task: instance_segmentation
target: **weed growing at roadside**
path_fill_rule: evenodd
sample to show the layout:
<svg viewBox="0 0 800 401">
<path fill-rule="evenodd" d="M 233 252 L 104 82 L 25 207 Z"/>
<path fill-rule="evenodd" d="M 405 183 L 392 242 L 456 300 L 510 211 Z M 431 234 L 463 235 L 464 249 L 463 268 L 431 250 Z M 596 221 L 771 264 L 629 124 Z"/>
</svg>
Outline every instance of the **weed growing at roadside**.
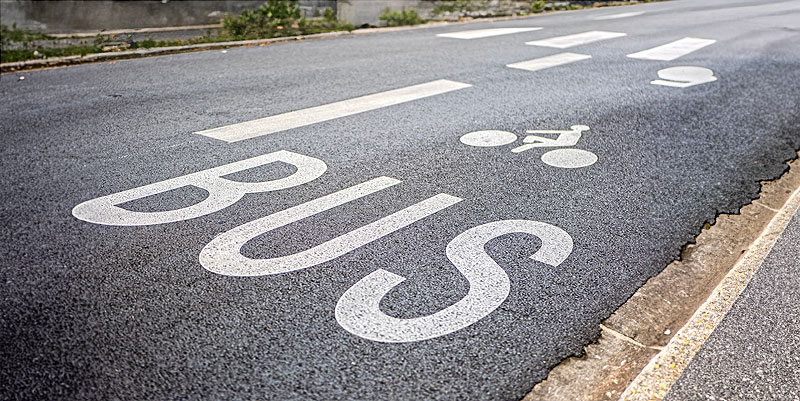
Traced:
<svg viewBox="0 0 800 401">
<path fill-rule="evenodd" d="M 400 12 L 396 11 L 392 12 L 389 8 L 385 9 L 383 13 L 379 17 L 380 21 L 385 21 L 386 26 L 392 27 L 395 26 L 416 25 L 424 22 L 419 16 L 416 10 L 412 9 L 407 10 L 404 6 Z"/>
<path fill-rule="evenodd" d="M 330 8 L 326 8 L 324 12 L 321 20 L 317 19 L 306 20 L 304 17 L 299 21 L 299 26 L 303 34 L 311 34 L 336 31 L 351 31 L 356 28 L 351 24 L 338 21 L 336 16 Z"/>
<path fill-rule="evenodd" d="M 21 61 L 39 58 L 68 56 L 71 55 L 84 55 L 102 51 L 97 42 L 90 44 L 59 47 L 48 46 L 46 42 L 57 39 L 42 33 L 17 28 L 15 23 L 11 28 L 4 26 L 0 26 L 0 62 L 10 62 Z M 11 48 L 12 42 L 15 46 L 15 48 Z"/>
<path fill-rule="evenodd" d="M 10 29 L 4 25 L 0 25 L 0 43 L 5 45 L 11 42 L 30 42 L 34 40 L 43 40 L 54 39 L 46 34 L 17 28 L 15 23 Z"/>
<path fill-rule="evenodd" d="M 222 21 L 224 32 L 233 38 L 240 39 L 254 39 L 296 35 L 300 33 L 299 26 L 299 21 L 301 17 L 298 5 L 298 0 L 269 0 L 256 10 L 245 10 L 238 16 L 225 16 Z"/>
<path fill-rule="evenodd" d="M 261 39 L 346 30 L 350 31 L 355 28 L 350 24 L 338 22 L 334 13 L 330 9 L 326 9 L 323 18 L 307 20 L 301 17 L 301 13 L 297 0 L 269 0 L 256 10 L 245 10 L 238 16 L 227 16 L 222 19 L 223 27 L 219 37 L 225 40 L 236 40 Z"/>
</svg>

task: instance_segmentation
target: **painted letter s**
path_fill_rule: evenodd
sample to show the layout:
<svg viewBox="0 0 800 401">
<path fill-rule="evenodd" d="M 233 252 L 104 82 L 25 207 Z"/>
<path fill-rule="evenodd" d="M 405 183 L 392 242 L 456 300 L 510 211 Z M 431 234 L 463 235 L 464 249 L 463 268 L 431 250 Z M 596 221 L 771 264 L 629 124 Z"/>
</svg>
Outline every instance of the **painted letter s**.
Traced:
<svg viewBox="0 0 800 401">
<path fill-rule="evenodd" d="M 374 271 L 356 283 L 342 295 L 335 308 L 336 321 L 347 331 L 360 337 L 375 341 L 396 343 L 418 341 L 435 338 L 457 331 L 475 323 L 499 307 L 509 295 L 510 282 L 506 273 L 484 250 L 485 244 L 495 238 L 512 233 L 526 233 L 539 237 L 542 242 L 541 248 L 530 257 L 535 260 L 555 267 L 561 264 L 571 253 L 573 246 L 572 238 L 563 230 L 547 223 L 525 220 L 504 220 L 481 225 L 468 230 L 457 236 L 447 245 L 446 252 L 448 259 L 468 279 L 470 287 L 466 296 L 454 304 L 431 315 L 407 319 L 394 318 L 381 311 L 379 305 L 383 297 L 392 289 L 404 281 L 403 277 L 381 269 Z"/>
</svg>

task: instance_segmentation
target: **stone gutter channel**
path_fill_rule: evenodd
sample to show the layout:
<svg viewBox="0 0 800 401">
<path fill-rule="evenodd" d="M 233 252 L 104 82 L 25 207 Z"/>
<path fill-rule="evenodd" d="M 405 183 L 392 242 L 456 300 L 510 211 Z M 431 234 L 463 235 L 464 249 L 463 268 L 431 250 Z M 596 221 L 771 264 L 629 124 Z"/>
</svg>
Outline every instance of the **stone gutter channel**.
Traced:
<svg viewBox="0 0 800 401">
<path fill-rule="evenodd" d="M 548 401 L 661 399 L 670 388 L 662 383 L 649 394 L 635 394 L 635 390 L 627 389 L 641 375 L 652 376 L 653 363 L 657 363 L 661 353 L 677 333 L 686 331 L 693 323 L 692 316 L 720 290 L 718 286 L 744 262 L 756 251 L 771 222 L 791 199 L 793 193 L 800 190 L 800 151 L 797 158 L 787 163 L 790 168 L 776 180 L 763 182 L 759 197 L 741 208 L 739 214 L 719 214 L 713 226 L 703 229 L 693 244 L 685 245 L 680 259 L 671 263 L 661 272 L 647 281 L 630 299 L 599 325 L 599 333 L 595 342 L 585 347 L 582 357 L 569 357 L 550 370 L 547 379 L 536 385 L 522 401 Z M 665 366 L 660 369 L 676 370 L 666 375 L 676 380 L 687 361 L 679 366 Z M 690 348 L 699 349 L 705 337 L 684 339 Z M 704 335 L 707 336 L 716 324 L 712 324 Z M 717 318 L 717 324 L 726 310 Z M 746 286 L 746 280 L 739 290 Z"/>
</svg>

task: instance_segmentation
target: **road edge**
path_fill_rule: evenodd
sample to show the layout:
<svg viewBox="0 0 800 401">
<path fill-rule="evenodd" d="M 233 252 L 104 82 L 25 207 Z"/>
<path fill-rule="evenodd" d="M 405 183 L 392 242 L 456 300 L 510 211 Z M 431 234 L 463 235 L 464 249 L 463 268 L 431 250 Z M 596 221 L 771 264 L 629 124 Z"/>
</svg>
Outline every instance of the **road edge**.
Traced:
<svg viewBox="0 0 800 401">
<path fill-rule="evenodd" d="M 693 316 L 713 296 L 726 277 L 734 271 L 751 251 L 776 217 L 792 199 L 797 199 L 796 193 L 800 188 L 800 152 L 796 152 L 794 159 L 786 162 L 789 169 L 774 180 L 763 182 L 758 197 L 734 214 L 721 214 L 716 217 L 715 224 L 704 228 L 696 238 L 696 243 L 685 245 L 680 259 L 672 262 L 658 274 L 650 279 L 608 318 L 599 324 L 597 340 L 584 347 L 581 357 L 568 357 L 550 370 L 546 379 L 538 384 L 524 397 L 523 401 L 627 400 L 651 399 L 647 398 L 620 398 L 635 380 L 649 368 L 674 369 L 679 365 L 651 362 L 674 342 L 678 332 L 697 320 Z M 662 382 L 656 382 L 656 394 L 667 389 L 666 383 L 661 387 Z M 638 394 L 647 389 L 630 388 Z"/>
<path fill-rule="evenodd" d="M 585 10 L 555 10 L 534 14 L 470 19 L 461 21 L 436 21 L 418 25 L 394 27 L 382 27 L 358 29 L 351 31 L 337 31 L 314 34 L 275 38 L 235 41 L 207 43 L 179 46 L 152 48 L 88 54 L 83 56 L 69 56 L 4 63 L 0 64 L 0 74 L 11 73 L 92 63 L 166 55 L 199 51 L 223 49 L 237 47 L 262 46 L 274 43 L 282 43 L 302 40 L 323 39 L 344 36 L 423 29 L 444 26 L 523 19 L 530 19 L 540 16 L 575 11 Z M 162 28 L 148 28 L 108 31 L 111 32 L 142 32 L 178 30 L 176 26 Z M 629 3 L 625 4 L 611 4 L 602 8 L 620 7 L 643 4 L 647 3 Z M 71 36 L 85 36 L 82 32 Z M 203 25 L 199 27 L 206 27 L 212 25 Z"/>
<path fill-rule="evenodd" d="M 4 63 L 0 64 L 0 73 L 9 73 L 27 71 L 46 68 L 60 67 L 81 64 L 147 57 L 207 50 L 225 49 L 235 47 L 262 46 L 274 43 L 280 43 L 301 40 L 319 39 L 342 36 L 352 34 L 346 31 L 338 31 L 317 34 L 264 39 L 224 42 L 202 43 L 198 44 L 179 46 L 163 47 L 88 54 L 84 56 L 79 55 Z"/>
<path fill-rule="evenodd" d="M 758 238 L 715 289 L 712 294 L 670 341 L 665 348 L 653 357 L 647 365 L 627 388 L 620 398 L 621 401 L 659 400 L 663 399 L 708 338 L 724 318 L 769 254 L 800 206 L 800 187 L 798 187 L 776 214 Z"/>
</svg>

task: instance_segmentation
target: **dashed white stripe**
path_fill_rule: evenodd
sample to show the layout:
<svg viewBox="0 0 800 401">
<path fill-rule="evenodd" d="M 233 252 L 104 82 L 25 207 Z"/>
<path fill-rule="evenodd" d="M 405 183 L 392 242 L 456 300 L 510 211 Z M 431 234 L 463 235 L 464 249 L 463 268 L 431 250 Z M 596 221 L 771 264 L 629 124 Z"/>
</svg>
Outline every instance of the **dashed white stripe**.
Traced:
<svg viewBox="0 0 800 401">
<path fill-rule="evenodd" d="M 453 38 L 458 39 L 473 39 L 504 35 L 525 32 L 540 30 L 543 28 L 539 27 L 528 27 L 526 28 L 500 28 L 492 29 L 472 30 L 456 32 L 437 34 L 437 37 Z"/>
<path fill-rule="evenodd" d="M 716 40 L 686 37 L 676 41 L 650 49 L 627 55 L 627 57 L 640 59 L 666 61 L 673 60 L 690 53 L 712 44 L 716 42 Z"/>
<path fill-rule="evenodd" d="M 586 55 L 567 52 L 539 58 L 507 65 L 507 67 L 531 71 L 536 71 L 562 65 L 566 64 L 591 58 L 591 55 Z"/>
<path fill-rule="evenodd" d="M 309 108 L 249 121 L 197 132 L 198 134 L 229 142 L 234 142 L 305 126 L 342 117 L 390 106 L 440 94 L 469 87 L 469 84 L 446 80 L 438 80 L 426 83 L 388 91 Z"/>
<path fill-rule="evenodd" d="M 608 20 L 624 18 L 632 17 L 641 15 L 645 13 L 644 11 L 640 11 L 638 12 L 631 12 L 615 14 L 607 15 L 600 16 L 592 18 L 594 20 Z"/>
<path fill-rule="evenodd" d="M 536 41 L 526 42 L 526 45 L 542 46 L 562 49 L 594 42 L 626 36 L 625 33 L 602 31 L 591 31 L 569 35 L 550 38 Z"/>
</svg>

